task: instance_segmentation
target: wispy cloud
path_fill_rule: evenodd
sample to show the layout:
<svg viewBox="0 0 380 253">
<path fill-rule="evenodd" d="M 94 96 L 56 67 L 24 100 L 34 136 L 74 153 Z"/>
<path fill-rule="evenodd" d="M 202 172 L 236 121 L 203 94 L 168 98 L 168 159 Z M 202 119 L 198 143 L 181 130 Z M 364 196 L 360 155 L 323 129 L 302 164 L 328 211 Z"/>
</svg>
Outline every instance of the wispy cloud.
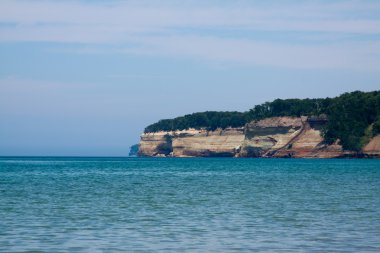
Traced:
<svg viewBox="0 0 380 253">
<path fill-rule="evenodd" d="M 72 43 L 79 43 L 86 46 L 107 45 L 109 50 L 137 54 L 165 54 L 170 56 L 191 57 L 202 60 L 235 62 L 249 64 L 285 66 L 286 67 L 379 69 L 380 36 L 380 3 L 372 1 L 301 1 L 291 3 L 267 1 L 250 1 L 218 2 L 206 1 L 201 4 L 196 1 L 160 1 L 160 4 L 149 1 L 110 1 L 106 3 L 95 3 L 67 1 L 34 1 L 2 0 L 0 4 L 0 23 L 7 24 L 0 27 L 0 42 L 26 41 Z M 226 35 L 224 31 L 239 32 L 240 36 Z"/>
<path fill-rule="evenodd" d="M 182 37 L 175 36 L 171 37 L 157 37 L 149 39 L 146 38 L 140 42 L 146 45 L 140 49 L 125 49 L 124 51 L 130 53 L 167 55 L 174 56 L 185 56 L 195 58 L 199 58 L 213 62 L 252 64 L 257 65 L 274 66 L 296 68 L 316 68 L 320 69 L 329 68 L 329 69 L 340 68 L 364 70 L 375 70 L 379 69 L 380 59 L 380 42 L 354 42 L 341 44 L 323 45 L 299 45 L 283 44 L 271 42 L 256 42 L 251 40 L 237 39 L 223 39 L 212 37 L 200 37 L 196 36 Z"/>
</svg>

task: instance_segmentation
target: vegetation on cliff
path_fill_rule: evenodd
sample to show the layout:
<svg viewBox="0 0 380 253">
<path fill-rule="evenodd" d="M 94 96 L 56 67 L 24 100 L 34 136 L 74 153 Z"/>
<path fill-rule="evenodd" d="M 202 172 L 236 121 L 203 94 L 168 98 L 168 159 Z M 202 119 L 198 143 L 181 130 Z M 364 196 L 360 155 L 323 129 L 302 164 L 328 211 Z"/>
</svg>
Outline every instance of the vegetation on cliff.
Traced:
<svg viewBox="0 0 380 253">
<path fill-rule="evenodd" d="M 329 120 L 323 134 L 326 141 L 329 143 L 339 140 L 344 149 L 359 151 L 366 142 L 368 135 L 375 135 L 379 133 L 378 128 L 380 113 L 380 91 L 370 92 L 363 92 L 355 91 L 357 92 L 347 93 L 333 99 L 332 100 L 325 110 L 325 112 L 328 116 Z M 366 131 L 371 129 L 373 131 Z"/>
<path fill-rule="evenodd" d="M 374 135 L 380 134 L 380 118 L 379 116 L 375 122 L 374 122 L 372 130 Z"/>
<path fill-rule="evenodd" d="M 131 146 L 130 149 L 129 156 L 137 156 L 138 154 L 139 148 L 139 144 L 135 144 Z"/>
<path fill-rule="evenodd" d="M 249 121 L 254 120 L 259 120 L 265 118 L 283 116 L 293 116 L 297 117 L 304 116 L 319 115 L 325 112 L 331 101 L 331 99 L 328 98 L 324 99 L 277 99 L 272 102 L 267 102 L 261 105 L 257 105 L 252 109 L 247 112 Z"/>
<path fill-rule="evenodd" d="M 265 118 L 279 116 L 306 116 L 326 114 L 329 120 L 323 131 L 323 136 L 328 143 L 332 143 L 339 140 L 344 149 L 358 151 L 365 144 L 369 137 L 380 134 L 380 91 L 368 92 L 355 91 L 350 93 L 345 93 L 340 96 L 334 98 L 314 99 L 278 99 L 258 105 L 246 112 L 218 112 L 210 111 L 190 114 L 172 119 L 161 120 L 145 128 L 145 132 L 150 132 L 180 130 L 191 128 L 199 129 L 203 128 L 213 130 L 218 128 L 237 127 L 242 127 L 247 123 L 253 120 L 259 120 Z"/>
<path fill-rule="evenodd" d="M 208 112 L 195 113 L 172 119 L 168 119 L 162 120 L 145 128 L 145 132 L 171 131 L 174 130 L 182 130 L 191 128 L 200 129 L 205 128 L 210 130 L 214 130 L 218 128 L 237 127 L 241 127 L 245 125 L 249 120 L 249 116 L 247 113 L 237 112 L 224 112 L 206 111 Z"/>
</svg>

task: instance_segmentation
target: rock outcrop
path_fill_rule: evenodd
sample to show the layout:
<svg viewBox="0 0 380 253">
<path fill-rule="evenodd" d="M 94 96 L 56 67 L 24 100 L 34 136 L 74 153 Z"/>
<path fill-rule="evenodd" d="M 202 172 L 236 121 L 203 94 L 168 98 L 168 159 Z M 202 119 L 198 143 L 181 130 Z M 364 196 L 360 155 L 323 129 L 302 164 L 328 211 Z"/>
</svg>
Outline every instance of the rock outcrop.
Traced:
<svg viewBox="0 0 380 253">
<path fill-rule="evenodd" d="M 226 130 L 218 129 L 214 131 L 200 130 L 191 129 L 187 130 L 168 132 L 147 133 L 141 136 L 139 155 L 146 156 L 160 156 L 165 155 L 177 157 L 210 157 L 214 156 L 221 157 L 234 157 L 239 151 L 240 146 L 245 138 L 243 128 L 227 128 Z M 162 152 L 163 148 L 161 147 L 172 147 L 169 153 L 167 149 L 163 149 L 167 152 Z"/>
<path fill-rule="evenodd" d="M 163 153 L 160 149 L 160 147 L 167 144 L 168 142 L 167 138 L 168 134 L 167 132 L 158 132 L 154 133 L 144 133 L 141 137 L 139 146 L 139 150 L 138 152 L 139 156 L 157 156 L 161 154 L 163 155 Z"/>
<path fill-rule="evenodd" d="M 380 157 L 380 135 L 378 135 L 371 139 L 371 140 L 363 149 L 363 151 L 364 153 L 369 155 L 370 156 Z"/>
<path fill-rule="evenodd" d="M 141 137 L 139 152 L 139 156 L 158 156 L 189 157 L 283 157 L 306 158 L 330 158 L 350 156 L 354 156 L 354 152 L 344 151 L 338 142 L 327 146 L 321 135 L 321 131 L 323 127 L 327 122 L 327 117 L 323 116 L 317 117 L 274 117 L 248 123 L 244 128 L 235 128 L 219 129 L 212 131 L 191 129 L 179 131 L 166 132 L 144 133 Z M 369 142 L 364 148 L 362 154 L 373 157 L 380 156 L 380 134 Z"/>
<path fill-rule="evenodd" d="M 214 131 L 210 131 L 202 130 L 195 133 L 190 133 L 176 134 L 174 139 L 172 143 L 173 149 L 173 156 L 178 157 L 211 157 L 215 156 L 220 157 L 232 157 L 236 155 L 239 151 L 240 146 L 244 139 L 244 128 L 229 128 L 224 130 L 218 129 Z"/>
<path fill-rule="evenodd" d="M 290 145 L 291 141 L 295 138 L 302 132 L 304 119 L 293 117 L 275 117 L 273 118 L 269 118 L 262 120 L 248 123 L 245 128 L 245 139 L 243 143 L 241 151 L 239 155 L 241 157 L 264 157 L 273 156 L 277 150 Z"/>
</svg>

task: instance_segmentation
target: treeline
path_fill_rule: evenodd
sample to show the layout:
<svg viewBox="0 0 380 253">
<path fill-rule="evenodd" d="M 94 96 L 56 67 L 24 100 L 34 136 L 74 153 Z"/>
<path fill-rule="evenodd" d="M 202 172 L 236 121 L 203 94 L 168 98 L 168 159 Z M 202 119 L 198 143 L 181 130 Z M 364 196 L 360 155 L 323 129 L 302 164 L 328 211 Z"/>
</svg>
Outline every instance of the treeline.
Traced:
<svg viewBox="0 0 380 253">
<path fill-rule="evenodd" d="M 237 127 L 242 127 L 248 122 L 265 118 L 279 116 L 306 116 L 326 114 L 329 120 L 323 131 L 323 135 L 327 143 L 332 143 L 339 139 L 345 149 L 352 150 L 360 150 L 363 145 L 373 136 L 380 133 L 380 91 L 368 92 L 357 92 L 346 93 L 340 96 L 334 98 L 314 99 L 278 99 L 258 105 L 246 112 L 220 112 L 210 111 L 190 114 L 172 119 L 161 120 L 145 128 L 145 132 L 169 131 L 176 130 L 182 130 L 190 128 L 214 130 L 218 128 Z"/>
<path fill-rule="evenodd" d="M 329 144 L 339 139 L 344 149 L 359 151 L 373 136 L 380 133 L 380 91 L 370 92 L 365 92 L 355 91 L 357 92 L 347 93 L 333 99 L 325 109 L 324 113 L 328 115 L 328 123 L 323 132 L 323 133 L 325 139 Z"/>
<path fill-rule="evenodd" d="M 269 117 L 280 116 L 287 116 L 318 115 L 324 112 L 329 99 L 285 99 L 287 100 L 277 99 L 272 102 L 267 102 L 261 105 L 257 105 L 252 109 L 247 112 L 224 112 L 208 111 L 195 113 L 171 119 L 165 119 L 146 127 L 144 132 L 171 131 L 189 129 L 189 128 L 214 130 L 218 128 L 224 129 L 228 127 L 242 127 L 247 123 L 253 120 L 257 120 Z"/>
<path fill-rule="evenodd" d="M 248 116 L 247 120 L 257 120 L 270 117 L 281 116 L 297 116 L 295 117 L 304 116 L 319 115 L 325 113 L 326 109 L 331 104 L 331 99 L 327 98 L 325 99 L 277 99 L 272 102 L 267 102 L 260 105 L 257 105 L 252 109 L 247 112 Z"/>
<path fill-rule="evenodd" d="M 237 112 L 222 112 L 209 111 L 205 112 L 195 113 L 172 119 L 165 119 L 160 121 L 145 128 L 145 132 L 169 131 L 178 130 L 182 130 L 191 128 L 200 129 L 204 128 L 210 130 L 214 130 L 218 128 L 236 127 L 240 127 L 245 125 L 249 120 L 249 116 L 247 113 Z"/>
</svg>

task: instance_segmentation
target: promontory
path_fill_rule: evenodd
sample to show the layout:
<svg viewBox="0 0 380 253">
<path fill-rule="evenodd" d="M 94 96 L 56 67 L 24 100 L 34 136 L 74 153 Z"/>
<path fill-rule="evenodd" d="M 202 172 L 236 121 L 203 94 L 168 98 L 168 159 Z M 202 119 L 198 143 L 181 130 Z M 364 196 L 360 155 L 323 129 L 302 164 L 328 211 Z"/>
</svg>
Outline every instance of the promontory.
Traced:
<svg viewBox="0 0 380 253">
<path fill-rule="evenodd" d="M 159 157 L 255 157 L 322 158 L 355 157 L 380 158 L 380 91 L 366 92 L 355 91 L 357 92 L 346 93 L 334 98 L 304 99 L 279 99 L 254 106 L 251 110 L 244 112 L 216 112 L 210 111 L 190 114 L 172 119 L 161 120 L 146 127 L 139 144 L 138 151 L 138 156 Z"/>
</svg>

